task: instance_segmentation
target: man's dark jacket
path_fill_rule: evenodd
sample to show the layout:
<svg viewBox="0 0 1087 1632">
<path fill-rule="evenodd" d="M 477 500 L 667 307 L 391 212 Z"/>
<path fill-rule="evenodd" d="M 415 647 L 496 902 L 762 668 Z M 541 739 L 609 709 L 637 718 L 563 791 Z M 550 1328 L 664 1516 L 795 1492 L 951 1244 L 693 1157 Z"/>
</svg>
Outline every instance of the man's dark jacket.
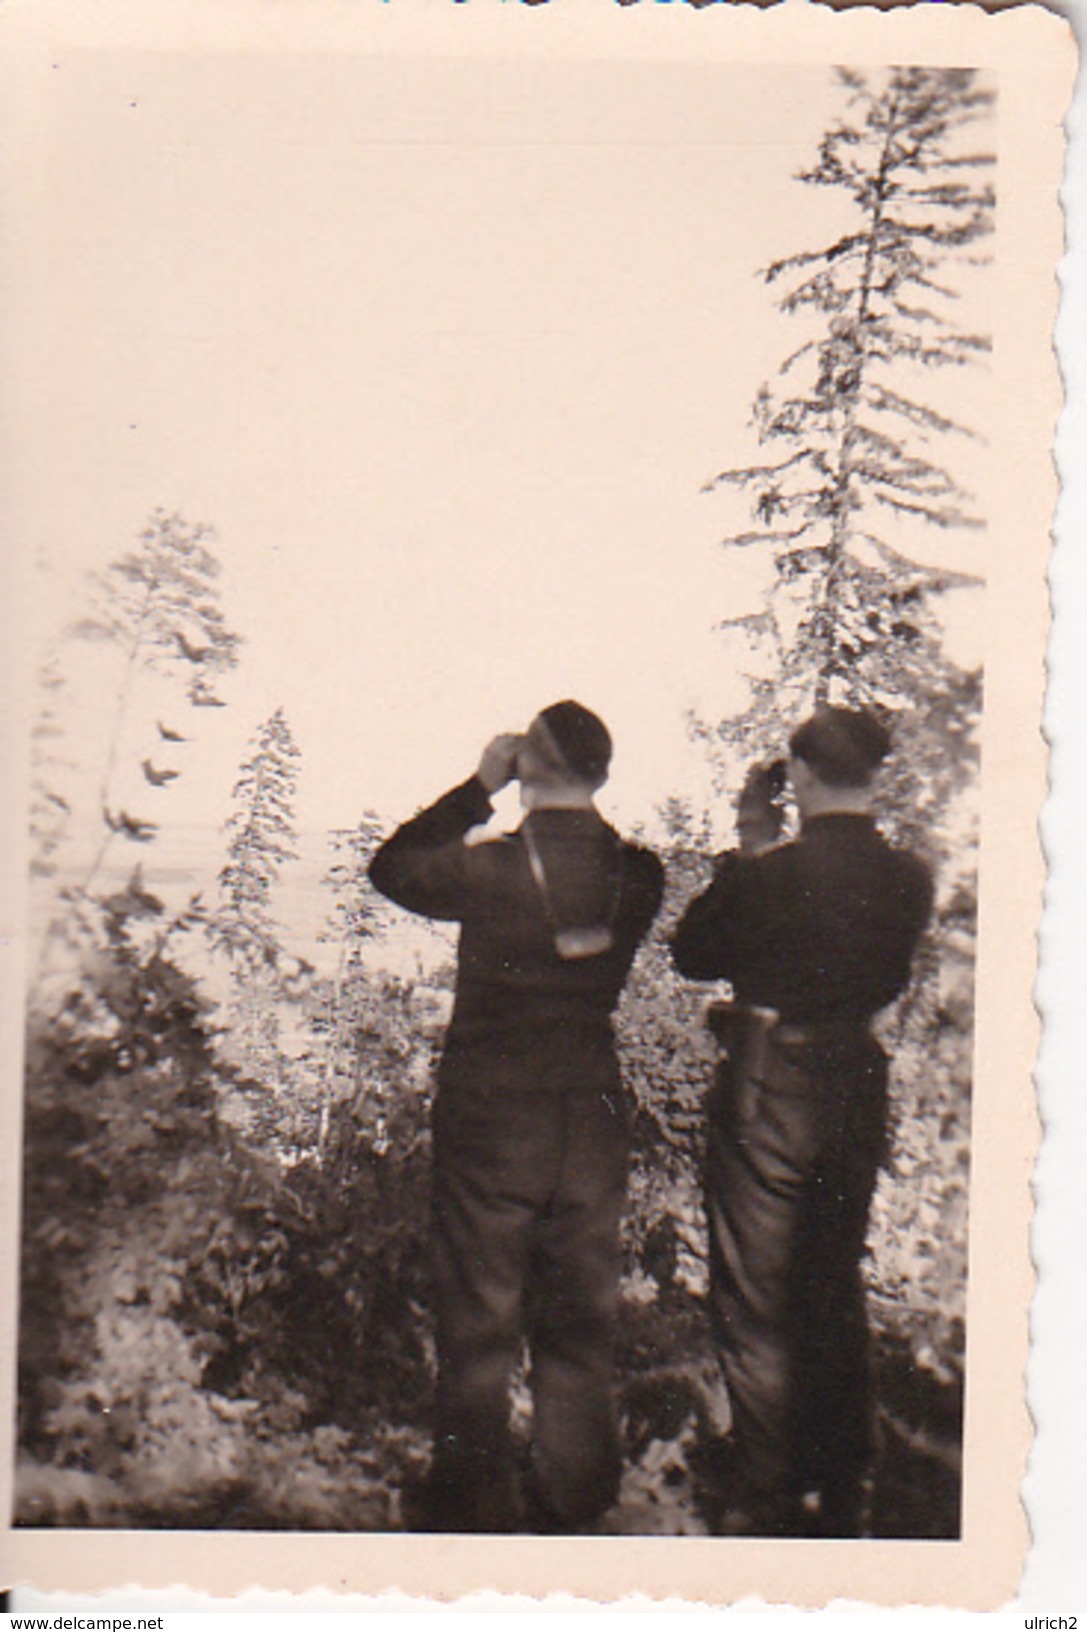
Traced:
<svg viewBox="0 0 1087 1632">
<path fill-rule="evenodd" d="M 447 1038 L 446 1061 L 468 1050 L 478 1060 L 524 1049 L 526 1039 L 555 1039 L 557 1033 L 583 1043 L 611 1046 L 610 1019 L 637 948 L 659 908 L 663 881 L 662 865 L 653 853 L 621 839 L 593 808 L 544 808 L 527 815 L 545 872 L 553 912 L 549 917 L 533 874 L 522 831 L 476 844 L 464 843 L 466 833 L 490 819 L 491 801 L 481 782 L 474 776 L 397 830 L 373 858 L 369 877 L 379 891 L 412 912 L 461 923 L 455 1006 Z M 555 949 L 555 929 L 590 925 L 610 922 L 615 939 L 611 952 L 566 962 Z"/>
<path fill-rule="evenodd" d="M 721 858 L 712 886 L 688 908 L 671 945 L 679 972 L 693 979 L 728 979 L 743 1002 L 776 1010 L 786 1023 L 866 1022 L 906 987 L 913 951 L 931 910 L 932 888 L 927 868 L 916 856 L 888 845 L 867 814 L 833 812 L 808 819 L 798 839 L 752 856 L 731 852 Z"/>
</svg>

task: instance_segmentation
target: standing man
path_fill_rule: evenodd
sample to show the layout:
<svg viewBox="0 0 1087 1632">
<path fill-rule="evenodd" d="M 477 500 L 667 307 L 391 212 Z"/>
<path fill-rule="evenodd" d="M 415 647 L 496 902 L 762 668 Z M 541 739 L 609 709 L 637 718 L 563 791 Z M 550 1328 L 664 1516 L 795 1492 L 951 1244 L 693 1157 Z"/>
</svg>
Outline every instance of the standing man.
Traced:
<svg viewBox="0 0 1087 1632">
<path fill-rule="evenodd" d="M 905 989 L 915 946 L 931 912 L 932 885 L 925 865 L 882 839 L 868 811 L 871 783 L 890 746 L 882 725 L 868 711 L 825 707 L 791 737 L 788 772 L 802 824 L 797 839 L 776 844 L 770 767 L 752 772 L 739 802 L 741 848 L 722 857 L 711 887 L 689 907 L 672 942 L 675 964 L 688 978 L 730 980 L 736 999 L 736 1020 L 717 1031 L 728 1039 L 710 1102 L 706 1178 L 712 1314 L 732 1404 L 737 1458 L 735 1505 L 722 1522 L 725 1533 L 858 1535 L 863 1514 L 863 1482 L 872 1457 L 867 1321 L 861 1272 L 869 1209 L 886 1137 L 888 1059 L 868 1028 L 872 1017 Z"/>
<path fill-rule="evenodd" d="M 603 722 L 575 701 L 543 709 L 524 736 L 500 735 L 485 749 L 476 774 L 395 832 L 371 862 L 375 888 L 408 910 L 461 923 L 454 1009 L 441 1062 L 433 1120 L 433 1270 L 438 1360 L 437 1416 L 429 1522 L 438 1529 L 511 1531 L 526 1522 L 509 1431 L 511 1374 L 527 1339 L 531 1360 L 534 1430 L 528 1494 L 538 1528 L 588 1528 L 616 1497 L 620 1462 L 612 1373 L 620 1262 L 619 1226 L 626 1193 L 629 1116 L 610 1020 L 635 954 L 660 905 L 664 871 L 653 853 L 621 840 L 595 809 L 594 795 L 607 779 L 612 743 Z M 517 777 L 526 816 L 517 833 L 473 845 L 464 836 L 491 815 L 491 795 Z"/>
</svg>

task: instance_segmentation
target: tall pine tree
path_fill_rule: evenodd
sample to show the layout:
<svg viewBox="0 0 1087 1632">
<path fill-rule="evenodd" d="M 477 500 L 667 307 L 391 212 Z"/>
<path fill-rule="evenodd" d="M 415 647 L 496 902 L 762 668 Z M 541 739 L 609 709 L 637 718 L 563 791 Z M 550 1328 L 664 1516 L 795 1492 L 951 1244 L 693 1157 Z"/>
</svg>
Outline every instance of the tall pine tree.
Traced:
<svg viewBox="0 0 1087 1632">
<path fill-rule="evenodd" d="M 160 509 L 153 512 L 134 549 L 120 556 L 92 578 L 90 611 L 73 626 L 74 635 L 115 648 L 122 661 L 98 789 L 102 834 L 82 888 L 87 892 L 115 838 L 142 844 L 154 836 L 158 823 L 116 805 L 114 782 L 123 746 L 134 746 L 137 759 L 142 751 L 144 781 L 155 790 L 167 786 L 177 772 L 157 765 L 154 756 L 166 743 L 183 740 L 174 725 L 155 720 L 150 695 L 144 687 L 144 707 L 134 719 L 142 682 L 155 675 L 180 682 L 189 705 L 202 708 L 222 706 L 215 690 L 216 678 L 236 665 L 240 638 L 228 628 L 220 603 L 218 580 L 221 565 L 209 546 L 214 536 L 211 529 Z M 139 747 L 127 740 L 138 736 Z"/>
<path fill-rule="evenodd" d="M 384 834 L 382 824 L 373 813 L 366 812 L 355 828 L 333 830 L 328 836 L 334 859 L 321 883 L 331 892 L 333 905 L 321 941 L 336 946 L 336 967 L 332 977 L 315 982 L 309 997 L 308 1024 L 314 1042 L 320 1082 L 317 1115 L 317 1154 L 322 1157 L 326 1148 L 334 1101 L 353 1088 L 357 1067 L 357 1016 L 359 991 L 370 987 L 373 979 L 362 966 L 362 949 L 376 935 L 382 904 L 368 884 L 367 867 Z"/>
<path fill-rule="evenodd" d="M 851 222 L 826 245 L 780 258 L 764 274 L 780 290 L 779 308 L 809 331 L 780 367 L 781 389 L 763 385 L 754 404 L 754 422 L 764 459 L 716 474 L 706 490 L 737 489 L 749 500 L 750 524 L 723 540 L 728 549 L 765 549 L 772 561 L 771 587 L 758 613 L 723 624 L 742 627 L 752 649 L 752 707 L 720 731 L 729 746 L 749 751 L 781 737 L 782 728 L 819 700 L 862 702 L 895 712 L 909 702 L 921 716 L 909 730 L 911 751 L 935 774 L 943 758 L 942 799 L 965 761 L 978 688 L 946 659 L 937 602 L 942 592 L 968 581 L 959 573 L 921 565 L 908 554 L 910 527 L 944 531 L 982 526 L 946 461 L 954 440 L 973 434 L 926 400 L 925 377 L 984 357 L 989 338 L 956 325 L 957 269 L 978 265 L 980 243 L 991 230 L 994 195 L 986 176 L 994 158 L 973 144 L 972 127 L 989 112 L 993 97 L 973 71 L 903 67 L 879 76 L 837 71 L 848 109 L 823 135 L 815 164 L 797 178 L 806 186 L 833 190 L 847 204 Z M 948 713 L 948 695 L 963 705 Z"/>
<path fill-rule="evenodd" d="M 210 925 L 212 943 L 229 958 L 233 991 L 232 1006 L 238 1055 L 247 1069 L 270 1086 L 280 1078 L 278 1039 L 279 968 L 283 957 L 282 930 L 274 915 L 273 896 L 284 864 L 297 857 L 294 799 L 297 791 L 299 753 L 282 707 L 258 728 L 248 757 L 241 766 L 233 791 L 235 806 L 227 822 L 228 858 L 219 876 L 220 906 Z"/>
</svg>

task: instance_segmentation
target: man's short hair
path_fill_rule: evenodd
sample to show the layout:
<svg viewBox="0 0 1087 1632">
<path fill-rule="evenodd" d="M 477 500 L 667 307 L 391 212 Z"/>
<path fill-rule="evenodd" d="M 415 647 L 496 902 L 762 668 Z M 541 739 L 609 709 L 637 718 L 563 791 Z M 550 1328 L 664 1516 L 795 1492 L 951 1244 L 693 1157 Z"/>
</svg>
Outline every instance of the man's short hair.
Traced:
<svg viewBox="0 0 1087 1632">
<path fill-rule="evenodd" d="M 540 716 L 562 758 L 564 766 L 579 779 L 595 787 L 606 781 L 612 752 L 612 741 L 606 726 L 597 716 L 578 702 L 567 699 L 544 708 Z"/>
<path fill-rule="evenodd" d="M 790 753 L 805 762 L 821 781 L 832 787 L 866 787 L 890 750 L 891 742 L 888 731 L 870 710 L 823 705 L 794 731 L 789 740 Z"/>
</svg>

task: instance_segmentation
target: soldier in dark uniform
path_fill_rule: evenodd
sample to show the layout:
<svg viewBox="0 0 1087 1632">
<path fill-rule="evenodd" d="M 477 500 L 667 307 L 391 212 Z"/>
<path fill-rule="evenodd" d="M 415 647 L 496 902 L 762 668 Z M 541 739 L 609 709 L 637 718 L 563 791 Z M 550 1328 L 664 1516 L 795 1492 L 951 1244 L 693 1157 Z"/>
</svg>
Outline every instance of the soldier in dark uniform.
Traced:
<svg viewBox="0 0 1087 1632">
<path fill-rule="evenodd" d="M 590 1526 L 616 1496 L 620 1464 L 612 1374 L 620 1263 L 619 1227 L 626 1194 L 629 1112 L 610 1019 L 637 948 L 660 906 L 664 870 L 653 853 L 621 840 L 594 807 L 593 795 L 607 778 L 612 743 L 600 719 L 573 701 L 545 708 L 524 736 L 499 736 L 486 748 L 476 774 L 396 832 L 373 858 L 369 877 L 381 892 L 410 911 L 461 923 L 454 1010 L 441 1063 L 433 1119 L 433 1273 L 438 1361 L 435 1446 L 427 1523 L 439 1529 L 510 1531 L 527 1523 L 510 1438 L 510 1376 L 527 1339 L 534 1411 L 529 1521 L 539 1528 L 576 1530 Z M 491 816 L 491 795 L 517 777 L 527 814 L 517 832 L 490 841 L 466 844 L 464 835 Z"/>
<path fill-rule="evenodd" d="M 726 1045 L 709 1106 L 706 1182 L 712 1312 L 733 1410 L 736 1497 L 722 1527 L 735 1533 L 855 1535 L 861 1525 L 863 1484 L 872 1456 L 867 1323 L 861 1271 L 870 1203 L 886 1140 L 888 1059 L 870 1032 L 869 1021 L 905 989 L 914 949 L 931 911 L 932 885 L 924 863 L 882 839 L 868 811 L 870 784 L 890 745 L 885 730 L 868 711 L 823 707 L 791 736 L 788 770 L 802 824 L 796 840 L 779 844 L 766 771 L 755 770 L 739 803 L 741 849 L 721 857 L 711 887 L 688 908 L 673 941 L 674 962 L 688 978 L 730 980 L 737 1004 L 723 1024 Z"/>
</svg>

